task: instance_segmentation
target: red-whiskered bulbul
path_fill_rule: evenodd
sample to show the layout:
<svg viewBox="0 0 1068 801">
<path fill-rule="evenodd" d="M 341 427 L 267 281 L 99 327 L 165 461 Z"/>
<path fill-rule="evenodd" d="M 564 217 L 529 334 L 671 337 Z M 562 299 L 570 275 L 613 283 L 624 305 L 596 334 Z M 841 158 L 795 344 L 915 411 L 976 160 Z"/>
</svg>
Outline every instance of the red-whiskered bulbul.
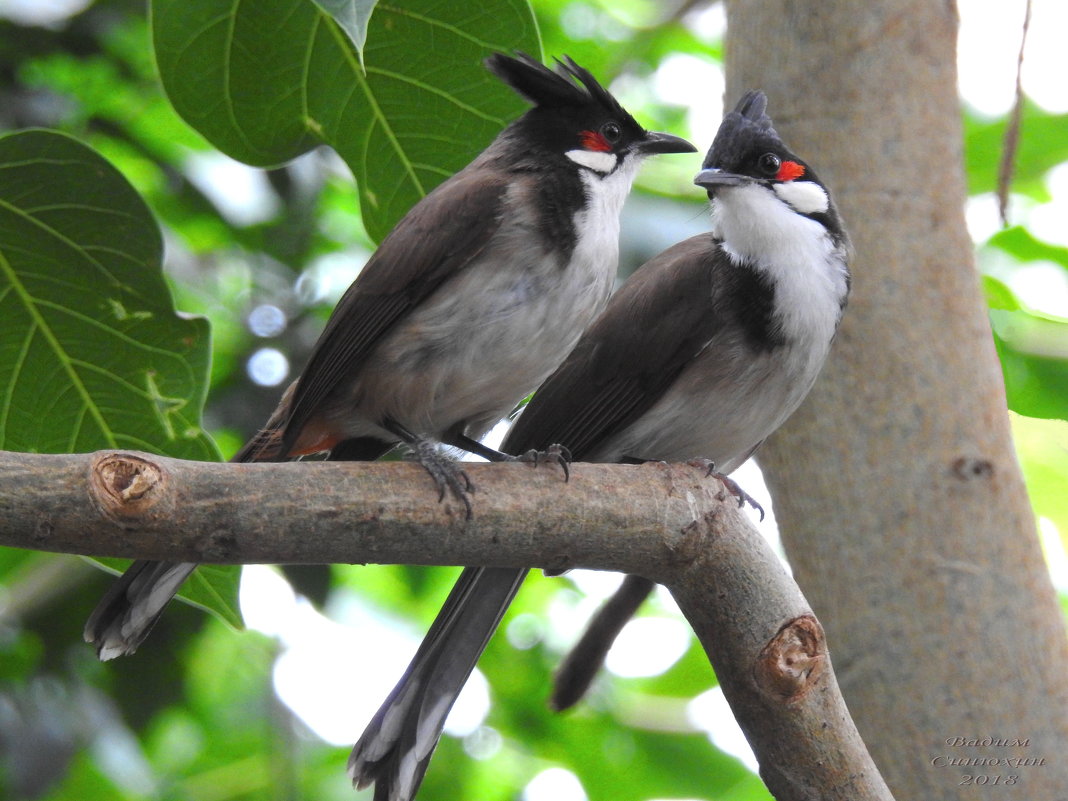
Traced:
<svg viewBox="0 0 1068 801">
<path fill-rule="evenodd" d="M 617 268 L 620 211 L 642 160 L 651 154 L 695 152 L 690 142 L 668 134 L 646 131 L 589 72 L 566 57 L 555 72 L 522 53 L 514 58 L 497 53 L 486 60 L 487 68 L 533 105 L 471 163 L 423 198 L 390 232 L 338 304 L 300 377 L 287 389 L 267 425 L 232 459 L 239 462 L 284 460 L 322 451 L 335 460 L 372 460 L 404 442 L 434 478 L 442 497 L 448 486 L 471 514 L 465 474 L 436 445 L 440 443 L 495 457 L 477 441 L 553 371 L 607 301 Z M 110 590 L 87 621 L 84 634 L 103 660 L 134 651 L 196 564 L 137 561 Z"/>
<path fill-rule="evenodd" d="M 708 190 L 713 231 L 678 243 L 642 266 L 611 299 L 607 308 L 518 417 L 501 448 L 513 454 L 559 442 L 579 461 L 618 462 L 712 460 L 724 474 L 736 468 L 793 412 L 811 388 L 831 346 L 848 295 L 848 239 L 828 193 L 809 166 L 784 146 L 767 115 L 764 93 L 750 92 L 726 115 L 695 182 Z M 374 801 L 409 801 L 417 791 L 451 706 L 528 571 L 497 568 L 466 568 L 401 680 L 378 711 L 350 755 L 349 773 L 358 788 L 376 782 Z"/>
</svg>

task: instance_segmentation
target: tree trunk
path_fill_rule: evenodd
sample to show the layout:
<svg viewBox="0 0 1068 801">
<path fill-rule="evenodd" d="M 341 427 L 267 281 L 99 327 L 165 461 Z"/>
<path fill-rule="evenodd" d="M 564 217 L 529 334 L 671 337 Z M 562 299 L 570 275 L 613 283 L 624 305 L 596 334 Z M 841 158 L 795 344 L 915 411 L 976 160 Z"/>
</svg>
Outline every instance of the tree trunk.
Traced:
<svg viewBox="0 0 1068 801">
<path fill-rule="evenodd" d="M 962 212 L 965 196 L 955 59 L 957 18 L 953 2 L 735 1 L 728 4 L 728 105 L 746 88 L 764 88 L 779 134 L 814 165 L 835 196 L 856 248 L 853 294 L 831 361 L 807 403 L 759 454 L 795 575 L 824 626 L 846 700 L 872 754 L 897 799 L 976 799 L 976 785 L 998 785 L 998 799 L 1068 798 L 1068 651 L 1062 619 L 1036 537 L 1034 521 L 1013 449 L 1002 380 Z"/>
</svg>

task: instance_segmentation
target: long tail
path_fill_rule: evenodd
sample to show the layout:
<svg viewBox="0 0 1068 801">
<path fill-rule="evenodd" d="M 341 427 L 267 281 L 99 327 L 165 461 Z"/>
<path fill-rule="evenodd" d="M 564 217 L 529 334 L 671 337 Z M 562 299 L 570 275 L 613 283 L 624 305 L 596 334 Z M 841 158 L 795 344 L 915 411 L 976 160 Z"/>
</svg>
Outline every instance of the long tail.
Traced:
<svg viewBox="0 0 1068 801">
<path fill-rule="evenodd" d="M 403 676 L 375 715 L 349 757 L 348 772 L 358 790 L 375 783 L 374 801 L 410 801 L 417 791 L 442 732 L 447 715 L 528 571 L 524 569 L 494 568 L 465 568 Z"/>
<path fill-rule="evenodd" d="M 171 563 L 140 560 L 133 563 L 108 591 L 89 617 L 83 632 L 85 641 L 96 645 L 99 658 L 105 660 L 133 653 L 147 636 L 169 602 L 196 567 L 197 563 Z M 230 462 L 281 461 L 286 459 L 282 442 L 288 398 L 292 391 L 292 384 L 284 395 L 278 407 L 262 429 L 248 441 Z M 345 440 L 336 445 L 329 458 L 333 460 L 374 460 L 390 449 L 391 445 L 371 438 Z"/>
<path fill-rule="evenodd" d="M 581 637 L 559 666 L 554 678 L 554 687 L 550 702 L 555 710 L 562 711 L 576 704 L 585 693 L 603 664 L 608 651 L 623 627 L 631 618 L 656 586 L 654 582 L 639 576 L 628 575 L 621 586 L 591 619 Z"/>
<path fill-rule="evenodd" d="M 83 631 L 84 641 L 96 645 L 99 659 L 107 660 L 120 656 L 132 654 L 148 635 L 170 601 L 197 566 L 196 562 L 176 563 L 137 560 L 114 583 L 95 608 L 88 619 Z M 271 459 L 271 447 L 278 439 L 277 411 L 270 422 L 246 444 L 231 461 L 241 462 Z"/>
<path fill-rule="evenodd" d="M 196 563 L 173 563 L 139 560 L 134 562 L 106 593 L 87 620 L 83 634 L 86 641 L 96 645 L 99 658 L 105 660 L 133 653 L 145 638 L 181 585 L 196 567 Z"/>
</svg>

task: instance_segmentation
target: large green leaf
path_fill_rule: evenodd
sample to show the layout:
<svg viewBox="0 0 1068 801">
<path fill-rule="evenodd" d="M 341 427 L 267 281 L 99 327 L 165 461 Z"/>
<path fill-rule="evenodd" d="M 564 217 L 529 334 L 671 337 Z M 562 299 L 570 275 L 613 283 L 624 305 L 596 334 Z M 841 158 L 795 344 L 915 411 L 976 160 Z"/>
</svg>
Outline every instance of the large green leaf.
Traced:
<svg viewBox="0 0 1068 801">
<path fill-rule="evenodd" d="M 1029 102 L 1024 108 L 1019 137 L 1019 146 L 1014 158 L 1013 191 L 1041 198 L 1047 195 L 1042 179 L 1050 169 L 1068 159 L 1068 138 L 1064 135 L 1068 127 L 1068 115 L 1049 114 Z M 1004 146 L 1006 119 L 983 120 L 967 114 L 964 119 L 964 132 L 965 158 L 969 194 L 995 191 L 997 184 L 997 173 Z"/>
<path fill-rule="evenodd" d="M 313 0 L 277 0 L 221 5 L 213 0 L 153 0 L 153 36 L 162 82 L 173 104 L 186 121 L 227 154 L 253 165 L 278 165 L 324 142 L 336 149 L 356 176 L 366 229 L 377 241 L 421 197 L 473 158 L 524 106 L 519 98 L 484 69 L 481 61 L 493 50 L 541 53 L 536 23 L 526 0 L 490 0 L 476 4 L 437 0 L 413 0 L 402 5 L 378 3 L 368 25 L 363 70 L 350 37 Z"/>
<path fill-rule="evenodd" d="M 1021 304 L 1009 286 L 1002 281 L 992 276 L 983 274 L 981 278 L 982 286 L 988 307 L 993 310 L 1008 311 L 1015 311 L 1021 309 Z"/>
<path fill-rule="evenodd" d="M 993 235 L 987 244 L 1008 253 L 1020 262 L 1048 261 L 1068 269 L 1068 248 L 1044 242 L 1035 237 L 1029 230 L 1021 226 L 1014 226 L 1002 230 Z"/>
<path fill-rule="evenodd" d="M 1006 285 L 998 285 L 990 276 L 983 276 L 988 302 L 992 310 L 995 339 L 1004 375 L 1009 409 L 1028 417 L 1068 419 L 1068 397 L 1064 390 L 1068 383 L 1068 320 L 1029 309 L 1018 301 Z M 1068 268 L 1068 248 L 1049 244 L 1038 239 L 1026 229 L 1018 226 L 1001 230 L 991 237 L 985 248 L 997 248 L 1021 263 L 1046 262 Z"/>
<path fill-rule="evenodd" d="M 1020 309 L 1016 311 L 992 311 L 991 316 L 994 326 L 994 337 L 1005 380 L 1008 408 L 1021 415 L 1040 418 L 1068 419 L 1068 396 L 1063 389 L 1068 386 L 1068 359 L 1064 355 L 1068 350 L 1068 322 Z"/>
<path fill-rule="evenodd" d="M 366 40 L 368 23 L 377 0 L 313 0 L 317 5 L 334 19 L 352 42 L 360 56 L 362 64 L 363 50 Z"/>
<path fill-rule="evenodd" d="M 187 459 L 218 460 L 218 449 L 199 425 L 207 387 L 210 347 L 207 321 L 177 314 L 161 271 L 162 242 L 158 227 L 140 197 L 105 159 L 67 135 L 39 130 L 0 136 L 0 447 L 10 450 L 54 453 L 128 447 Z M 194 577 L 182 595 L 236 624 L 237 569 L 215 567 Z"/>
<path fill-rule="evenodd" d="M 240 566 L 204 564 L 199 566 L 181 587 L 178 597 L 193 606 L 212 614 L 230 626 L 237 629 L 243 628 L 243 621 L 239 608 L 238 596 L 241 570 Z M 129 566 L 130 560 L 111 558 L 90 557 L 89 561 L 117 576 Z"/>
<path fill-rule="evenodd" d="M 0 137 L 0 448 L 31 452 L 80 452 L 106 448 L 133 448 L 189 459 L 217 460 L 217 450 L 198 423 L 206 391 L 210 344 L 206 321 L 177 315 L 160 268 L 162 246 L 159 230 L 139 196 L 107 161 L 69 136 L 47 131 L 27 131 Z"/>
</svg>

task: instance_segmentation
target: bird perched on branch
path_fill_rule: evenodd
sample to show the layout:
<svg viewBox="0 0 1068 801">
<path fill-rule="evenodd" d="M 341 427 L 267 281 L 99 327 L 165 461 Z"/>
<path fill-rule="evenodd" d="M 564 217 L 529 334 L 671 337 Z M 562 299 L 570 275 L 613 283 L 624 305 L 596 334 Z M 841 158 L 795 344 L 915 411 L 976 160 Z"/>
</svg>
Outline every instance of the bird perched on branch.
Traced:
<svg viewBox="0 0 1068 801">
<path fill-rule="evenodd" d="M 441 443 L 497 458 L 477 441 L 542 382 L 567 354 L 607 300 L 617 270 L 619 214 L 642 159 L 654 154 L 692 152 L 696 148 L 679 137 L 645 130 L 589 72 L 567 57 L 553 71 L 529 57 L 495 54 L 486 61 L 487 68 L 534 106 L 503 130 L 476 159 L 421 200 L 390 232 L 335 308 L 301 375 L 286 391 L 268 423 L 234 458 L 234 462 L 278 461 L 324 451 L 334 460 L 372 460 L 403 442 L 435 480 L 441 498 L 450 491 L 471 516 L 470 483 L 454 461 L 438 449 Z M 196 564 L 136 561 L 111 589 L 88 619 L 84 634 L 103 660 L 134 652 Z"/>
<path fill-rule="evenodd" d="M 773 128 L 762 92 L 749 92 L 724 119 L 695 182 L 706 189 L 711 207 L 711 231 L 674 245 L 639 268 L 611 300 L 568 357 L 535 394 L 506 437 L 501 450 L 514 454 L 560 442 L 580 461 L 617 462 L 712 460 L 724 475 L 737 467 L 796 409 L 811 388 L 827 356 L 845 305 L 849 287 L 848 240 L 830 195 L 811 167 L 787 148 Z M 348 771 L 358 788 L 375 783 L 374 801 L 409 801 L 417 791 L 452 705 L 525 576 L 526 570 L 466 567 L 402 678 L 373 718 L 351 754 Z"/>
</svg>

